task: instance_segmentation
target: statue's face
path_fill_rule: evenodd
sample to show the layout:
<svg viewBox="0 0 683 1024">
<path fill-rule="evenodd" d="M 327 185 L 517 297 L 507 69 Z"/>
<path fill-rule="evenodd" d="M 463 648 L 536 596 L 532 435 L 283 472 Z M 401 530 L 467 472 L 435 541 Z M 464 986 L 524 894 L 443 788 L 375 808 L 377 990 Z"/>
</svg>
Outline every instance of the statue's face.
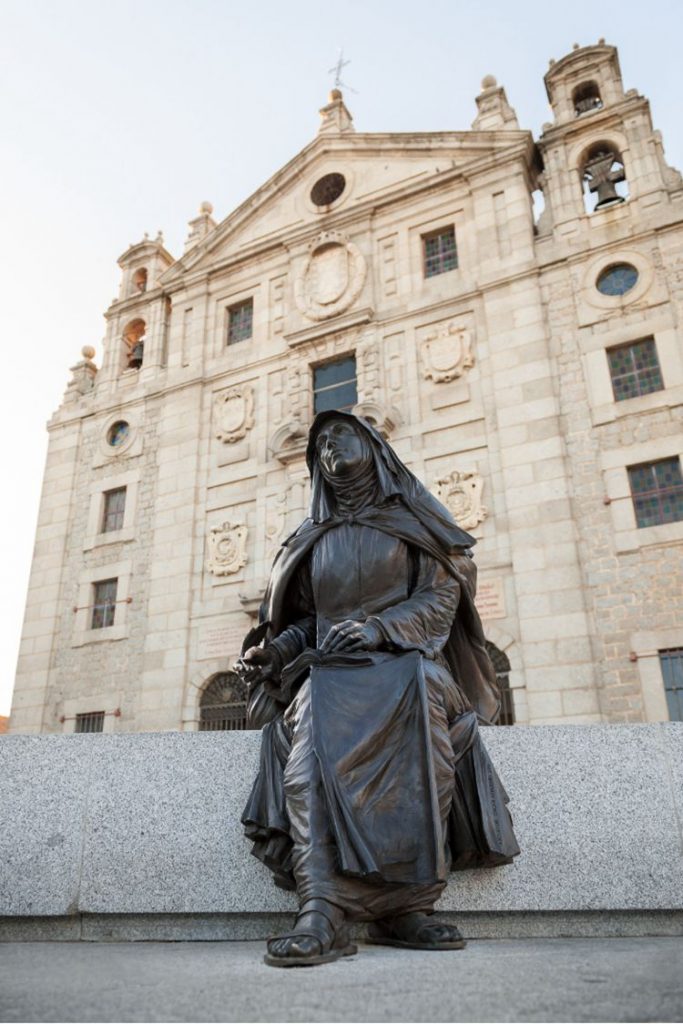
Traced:
<svg viewBox="0 0 683 1024">
<path fill-rule="evenodd" d="M 316 439 L 316 449 L 322 468 L 327 475 L 335 477 L 342 477 L 356 471 L 363 462 L 366 456 L 364 446 L 359 434 L 350 421 L 339 419 L 329 419 L 320 430 Z"/>
</svg>

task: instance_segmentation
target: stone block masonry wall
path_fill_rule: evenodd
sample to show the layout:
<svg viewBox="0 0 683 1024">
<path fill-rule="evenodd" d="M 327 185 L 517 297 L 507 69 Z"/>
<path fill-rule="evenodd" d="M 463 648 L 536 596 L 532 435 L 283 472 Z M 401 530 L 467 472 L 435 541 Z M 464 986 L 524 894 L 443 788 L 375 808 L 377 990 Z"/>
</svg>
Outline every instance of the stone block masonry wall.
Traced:
<svg viewBox="0 0 683 1024">
<path fill-rule="evenodd" d="M 120 729 L 134 728 L 139 698 L 139 681 L 144 671 L 144 652 L 147 629 L 151 546 L 155 517 L 155 492 L 157 484 L 157 429 L 160 413 L 159 401 L 146 402 L 143 421 L 137 425 L 140 454 L 103 461 L 98 456 L 107 420 L 97 416 L 85 420 L 75 473 L 62 585 L 57 605 L 58 619 L 45 712 L 44 731 L 74 731 L 73 717 L 76 713 L 103 710 L 109 715 L 120 708 Z M 132 600 L 129 606 L 116 605 L 115 622 L 125 616 L 125 635 L 120 639 L 101 639 L 99 630 L 87 630 L 87 637 L 77 634 L 74 609 L 82 599 L 82 579 L 100 569 L 103 580 L 112 575 L 111 568 L 123 563 L 131 567 L 127 591 Z M 118 478 L 132 471 L 137 474 L 137 506 L 131 539 L 117 543 L 103 543 L 85 551 L 93 489 L 99 484 L 116 488 Z M 107 732 L 114 723 L 105 721 Z"/>
<path fill-rule="evenodd" d="M 580 328 L 576 300 L 582 268 L 563 266 L 544 275 L 544 297 L 548 315 L 550 347 L 557 371 L 557 384 L 561 421 L 571 473 L 573 517 L 580 540 L 581 584 L 589 596 L 592 654 L 598 668 L 596 696 L 603 719 L 614 722 L 668 718 L 659 678 L 652 681 L 657 691 L 648 695 L 641 661 L 632 659 L 632 652 L 657 661 L 657 647 L 683 646 L 683 545 L 658 543 L 651 530 L 631 530 L 630 550 L 619 549 L 618 526 L 627 513 L 632 519 L 630 494 L 624 488 L 612 501 L 607 470 L 616 465 L 624 475 L 626 466 L 668 455 L 667 445 L 682 437 L 683 407 L 672 398 L 665 406 L 620 413 L 612 422 L 596 423 L 582 353 L 582 338 L 588 339 L 619 324 L 625 341 L 629 336 L 634 340 L 652 333 L 658 310 L 638 309 L 614 317 L 596 316 L 596 323 Z M 650 640 L 639 644 L 639 638 L 647 635 Z"/>
</svg>

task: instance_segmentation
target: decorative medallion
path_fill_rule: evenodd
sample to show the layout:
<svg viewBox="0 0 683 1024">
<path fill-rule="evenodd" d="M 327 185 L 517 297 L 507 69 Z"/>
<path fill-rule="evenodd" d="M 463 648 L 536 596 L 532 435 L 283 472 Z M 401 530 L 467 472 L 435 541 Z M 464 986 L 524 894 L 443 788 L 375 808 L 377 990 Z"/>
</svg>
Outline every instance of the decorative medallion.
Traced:
<svg viewBox="0 0 683 1024">
<path fill-rule="evenodd" d="M 209 572 L 217 576 L 231 575 L 239 571 L 247 562 L 246 548 L 247 528 L 244 524 L 225 522 L 220 526 L 210 529 L 207 541 L 207 556 L 206 567 Z"/>
<path fill-rule="evenodd" d="M 467 472 L 455 471 L 435 481 L 435 495 L 443 503 L 454 518 L 459 526 L 466 530 L 473 529 L 488 516 L 488 508 L 482 504 L 483 480 L 477 471 Z"/>
<path fill-rule="evenodd" d="M 254 403 L 253 390 L 251 386 L 247 384 L 234 387 L 216 395 L 215 403 L 216 423 L 216 437 L 226 443 L 231 444 L 243 439 L 254 424 L 253 409 Z"/>
<path fill-rule="evenodd" d="M 474 365 L 474 359 L 471 352 L 472 332 L 451 322 L 439 325 L 427 336 L 422 344 L 421 351 L 423 366 L 423 376 L 427 379 L 432 379 L 435 383 L 448 382 L 460 377 L 464 371 Z"/>
<path fill-rule="evenodd" d="M 359 295 L 366 278 L 366 262 L 359 248 L 338 232 L 322 232 L 309 248 L 309 254 L 294 286 L 295 301 L 301 313 L 309 319 L 319 321 L 335 316 L 347 309 Z"/>
</svg>

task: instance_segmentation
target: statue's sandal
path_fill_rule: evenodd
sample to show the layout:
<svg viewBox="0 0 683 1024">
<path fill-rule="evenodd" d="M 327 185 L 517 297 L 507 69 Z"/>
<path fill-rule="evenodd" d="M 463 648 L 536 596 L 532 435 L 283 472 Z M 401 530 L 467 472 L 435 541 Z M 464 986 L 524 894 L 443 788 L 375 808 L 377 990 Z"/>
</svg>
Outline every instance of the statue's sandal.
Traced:
<svg viewBox="0 0 683 1024">
<path fill-rule="evenodd" d="M 271 937 L 267 940 L 268 951 L 264 957 L 264 963 L 270 966 L 286 968 L 291 967 L 313 966 L 331 962 L 343 957 L 355 955 L 358 951 L 357 946 L 349 941 L 349 931 L 346 925 L 339 926 L 336 930 L 331 926 L 330 922 L 326 922 L 327 926 L 312 924 L 307 925 L 306 929 L 278 935 Z M 296 940 L 303 938 L 314 938 L 319 944 L 321 953 L 312 955 L 289 955 L 279 956 L 274 954 L 271 948 L 273 943 L 290 939 Z"/>
<path fill-rule="evenodd" d="M 371 923 L 368 928 L 368 936 L 366 940 L 368 944 L 381 945 L 424 950 L 452 950 L 465 948 L 466 943 L 455 926 L 443 924 L 433 920 L 427 915 L 419 913 L 402 914 L 388 921 Z M 428 938 L 428 932 L 437 929 L 448 929 L 453 938 L 447 939 Z"/>
</svg>

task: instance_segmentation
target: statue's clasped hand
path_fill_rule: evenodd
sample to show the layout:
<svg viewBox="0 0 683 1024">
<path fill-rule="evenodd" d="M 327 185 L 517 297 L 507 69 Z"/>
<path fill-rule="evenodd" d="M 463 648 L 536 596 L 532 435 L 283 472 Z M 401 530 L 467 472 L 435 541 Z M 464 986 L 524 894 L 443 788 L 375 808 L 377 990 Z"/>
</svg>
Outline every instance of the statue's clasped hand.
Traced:
<svg viewBox="0 0 683 1024">
<path fill-rule="evenodd" d="M 248 649 L 240 659 L 236 667 L 242 677 L 250 688 L 260 683 L 275 682 L 281 666 L 281 660 L 278 653 L 272 648 L 255 646 Z"/>
<path fill-rule="evenodd" d="M 360 622 L 353 620 L 346 620 L 331 627 L 326 636 L 320 649 L 323 654 L 335 652 L 339 653 L 343 652 L 348 653 L 359 651 L 370 651 L 375 650 L 380 646 L 382 635 L 378 626 L 370 621 Z"/>
</svg>

